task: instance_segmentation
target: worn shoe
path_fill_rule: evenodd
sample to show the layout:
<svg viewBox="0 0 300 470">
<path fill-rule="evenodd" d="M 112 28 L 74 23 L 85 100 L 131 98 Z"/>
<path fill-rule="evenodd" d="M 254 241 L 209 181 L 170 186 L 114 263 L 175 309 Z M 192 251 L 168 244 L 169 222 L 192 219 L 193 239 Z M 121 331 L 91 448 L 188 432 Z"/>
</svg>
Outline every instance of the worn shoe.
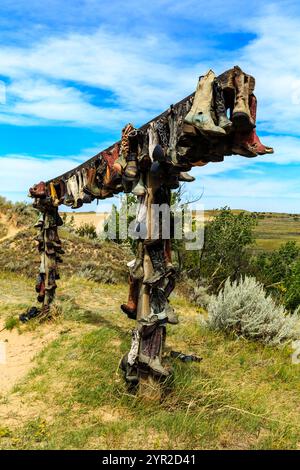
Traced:
<svg viewBox="0 0 300 470">
<path fill-rule="evenodd" d="M 163 248 L 161 244 L 147 245 L 147 250 L 150 257 L 153 269 L 153 273 L 148 278 L 144 278 L 143 283 L 150 286 L 153 286 L 159 283 L 166 275 L 165 261 Z"/>
<path fill-rule="evenodd" d="M 158 356 L 155 356 L 153 359 L 152 357 L 148 363 L 149 368 L 156 374 L 160 375 L 158 376 L 166 377 L 170 375 L 170 372 L 162 365 Z"/>
<path fill-rule="evenodd" d="M 132 193 L 133 194 L 138 197 L 143 196 L 146 194 L 146 189 L 143 180 L 143 175 L 141 174 L 139 179 L 135 185 L 133 186 Z"/>
<path fill-rule="evenodd" d="M 232 122 L 235 128 L 240 132 L 248 132 L 252 130 L 255 125 L 251 118 L 249 104 L 249 87 L 250 77 L 243 72 L 240 68 L 236 66 L 235 71 L 234 80 L 236 93 L 235 96 L 235 102 L 232 114 Z"/>
<path fill-rule="evenodd" d="M 263 145 L 260 140 L 256 133 L 256 129 L 252 129 L 249 134 L 236 134 L 234 142 L 234 150 L 236 153 L 251 157 L 254 156 L 274 153 L 274 149 L 270 147 Z M 257 99 L 253 93 L 250 97 L 250 111 L 251 117 L 253 122 L 256 123 Z"/>
<path fill-rule="evenodd" d="M 34 198 L 45 198 L 48 196 L 48 192 L 46 183 L 42 181 L 40 183 L 36 184 L 31 188 L 29 190 L 30 196 Z"/>
<path fill-rule="evenodd" d="M 138 294 L 138 285 L 139 285 L 138 281 L 134 279 L 130 276 L 129 279 L 129 292 L 127 304 L 122 304 L 121 306 L 121 310 L 131 319 L 136 319 L 137 312 Z"/>
<path fill-rule="evenodd" d="M 180 172 L 178 179 L 181 182 L 191 182 L 195 181 L 195 178 L 187 173 L 188 172 Z"/>
<path fill-rule="evenodd" d="M 224 129 L 226 133 L 229 133 L 232 127 L 232 122 L 228 119 L 226 110 L 224 97 L 223 92 L 223 90 L 220 84 L 216 78 L 213 83 L 214 99 L 214 106 L 216 115 L 218 122 L 218 126 Z"/>
<path fill-rule="evenodd" d="M 203 133 L 206 134 L 210 134 L 218 136 L 223 136 L 227 134 L 224 129 L 220 127 L 215 125 L 212 117 L 211 112 L 213 101 L 213 83 L 215 78 L 215 74 L 212 70 L 208 70 L 210 71 L 204 76 L 199 78 L 198 84 L 191 109 L 185 118 L 185 123 L 193 125 Z"/>
</svg>

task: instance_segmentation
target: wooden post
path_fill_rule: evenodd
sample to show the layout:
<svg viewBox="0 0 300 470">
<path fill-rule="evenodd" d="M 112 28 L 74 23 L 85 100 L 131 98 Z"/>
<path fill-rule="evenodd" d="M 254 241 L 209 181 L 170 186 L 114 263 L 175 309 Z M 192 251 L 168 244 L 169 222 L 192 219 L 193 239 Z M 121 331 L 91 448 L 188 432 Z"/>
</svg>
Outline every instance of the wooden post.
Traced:
<svg viewBox="0 0 300 470">
<path fill-rule="evenodd" d="M 156 401 L 160 401 L 162 393 L 160 382 L 150 374 L 145 372 L 140 374 L 139 383 L 139 389 L 138 393 L 140 397 L 146 400 Z M 152 231 L 152 206 L 154 198 L 154 194 L 158 186 L 157 179 L 156 181 L 148 172 L 147 177 L 147 237 L 151 239 Z M 147 317 L 150 313 L 150 297 L 149 286 L 145 285 L 141 283 L 139 295 L 137 314 L 137 321 L 143 317 Z M 151 274 L 153 269 L 149 255 L 145 249 L 144 251 L 144 259 L 143 263 L 144 269 L 144 275 L 147 279 Z M 137 328 L 141 329 L 139 322 Z M 161 349 L 160 355 L 162 355 L 162 347 Z"/>
</svg>

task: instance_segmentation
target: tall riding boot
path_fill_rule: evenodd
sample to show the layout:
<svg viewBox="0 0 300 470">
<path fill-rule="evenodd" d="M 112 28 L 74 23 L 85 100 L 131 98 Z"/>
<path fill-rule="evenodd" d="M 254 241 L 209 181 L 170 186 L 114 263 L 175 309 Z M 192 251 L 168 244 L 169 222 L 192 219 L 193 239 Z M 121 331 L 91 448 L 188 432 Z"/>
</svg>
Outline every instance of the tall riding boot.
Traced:
<svg viewBox="0 0 300 470">
<path fill-rule="evenodd" d="M 129 275 L 129 291 L 128 300 L 127 304 L 122 304 L 121 307 L 122 311 L 131 319 L 136 319 L 137 310 L 138 296 L 138 286 L 139 284 L 137 280 L 133 279 L 133 277 Z"/>
<path fill-rule="evenodd" d="M 210 71 L 204 76 L 199 78 L 199 79 L 192 107 L 188 114 L 186 115 L 185 120 L 186 123 L 191 124 L 198 128 L 202 133 L 207 134 L 211 134 L 216 136 L 221 135 L 219 136 L 227 135 L 224 129 L 220 127 L 215 125 L 212 117 L 211 112 L 213 101 L 213 83 L 215 78 L 215 74 L 212 70 L 208 70 Z"/>
<path fill-rule="evenodd" d="M 215 110 L 218 121 L 218 125 L 226 131 L 226 133 L 230 132 L 232 126 L 232 122 L 228 119 L 226 111 L 225 102 L 223 93 L 223 89 L 216 78 L 213 85 Z"/>
<path fill-rule="evenodd" d="M 243 72 L 239 67 L 235 67 L 235 75 L 234 80 L 236 92 L 235 97 L 235 102 L 232 114 L 232 121 L 236 129 L 241 132 L 248 132 L 252 130 L 255 125 L 251 118 L 249 104 L 249 87 L 250 77 Z"/>
<path fill-rule="evenodd" d="M 274 148 L 263 145 L 260 140 L 256 133 L 256 129 L 252 129 L 250 133 L 242 135 L 237 136 L 235 140 L 235 150 L 237 150 L 237 146 L 240 150 L 242 149 L 248 151 L 246 152 L 254 153 L 259 155 L 270 154 L 274 153 Z M 250 111 L 251 117 L 254 123 L 256 123 L 257 99 L 253 93 L 250 97 Z"/>
<path fill-rule="evenodd" d="M 153 269 L 153 273 L 148 278 L 144 279 L 143 283 L 152 286 L 158 284 L 162 278 L 166 275 L 165 261 L 163 247 L 162 242 L 151 245 L 147 245 L 147 250 L 150 257 Z"/>
</svg>

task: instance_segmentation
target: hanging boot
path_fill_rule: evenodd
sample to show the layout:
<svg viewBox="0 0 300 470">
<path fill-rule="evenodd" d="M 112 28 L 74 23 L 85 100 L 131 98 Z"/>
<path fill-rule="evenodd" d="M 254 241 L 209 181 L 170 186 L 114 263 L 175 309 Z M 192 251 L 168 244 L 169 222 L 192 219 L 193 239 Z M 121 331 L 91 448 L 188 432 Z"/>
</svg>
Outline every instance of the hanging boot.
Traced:
<svg viewBox="0 0 300 470">
<path fill-rule="evenodd" d="M 175 325 L 179 323 L 179 320 L 177 315 L 173 307 L 171 307 L 167 300 L 167 302 L 165 308 L 166 314 L 168 319 L 168 323 Z"/>
<path fill-rule="evenodd" d="M 49 184 L 51 200 L 52 200 L 52 204 L 57 207 L 60 203 L 60 201 L 57 195 L 53 182 L 50 182 Z"/>
<path fill-rule="evenodd" d="M 227 135 L 224 129 L 220 127 L 215 125 L 211 114 L 211 110 L 213 101 L 213 82 L 215 78 L 215 73 L 211 70 L 204 76 L 199 78 L 199 79 L 192 107 L 188 114 L 186 115 L 185 119 L 185 123 L 193 125 L 199 129 L 202 133 L 220 136 Z"/>
<path fill-rule="evenodd" d="M 133 266 L 131 272 L 132 277 L 136 280 L 140 280 L 143 279 L 144 275 L 143 263 L 144 253 L 143 241 L 139 240 L 137 243 L 136 258 Z"/>
<path fill-rule="evenodd" d="M 235 128 L 240 132 L 248 132 L 252 130 L 255 125 L 251 118 L 249 104 L 249 87 L 250 77 L 243 72 L 239 67 L 235 67 L 235 73 L 234 80 L 236 93 L 235 94 L 235 102 L 232 114 L 232 121 Z"/>
<path fill-rule="evenodd" d="M 133 153 L 131 153 L 127 158 L 127 162 L 124 174 L 128 180 L 133 181 L 137 178 L 138 174 L 137 161 L 137 155 Z"/>
<path fill-rule="evenodd" d="M 69 207 L 73 205 L 74 203 L 74 198 L 73 198 L 69 183 L 68 179 L 65 183 L 66 188 L 66 192 L 64 198 L 63 204 Z"/>
<path fill-rule="evenodd" d="M 140 196 L 144 196 L 146 193 L 146 189 L 143 180 L 143 176 L 141 172 L 140 177 L 136 184 L 133 186 L 132 193 L 133 194 L 138 197 Z"/>
<path fill-rule="evenodd" d="M 174 273 L 175 271 L 174 264 L 173 266 L 172 260 L 171 241 L 172 240 L 167 239 L 166 241 L 165 239 L 164 250 L 164 254 L 166 270 L 167 272 L 171 272 Z"/>
<path fill-rule="evenodd" d="M 43 214 L 41 214 L 38 219 L 36 223 L 34 224 L 34 228 L 43 228 L 44 223 L 44 219 Z"/>
<path fill-rule="evenodd" d="M 96 198 L 101 198 L 102 196 L 102 188 L 100 188 L 97 184 L 97 170 L 94 168 L 89 168 L 87 172 L 87 184 L 84 186 L 83 191 L 91 195 Z"/>
<path fill-rule="evenodd" d="M 125 177 L 129 180 L 133 181 L 137 178 L 138 174 L 137 160 L 138 146 L 137 130 L 134 128 L 132 124 L 128 124 L 128 125 L 124 127 L 122 131 L 121 148 L 122 155 L 126 161 L 126 166 L 124 172 Z"/>
<path fill-rule="evenodd" d="M 147 285 L 152 286 L 158 284 L 162 278 L 166 275 L 165 262 L 162 243 L 151 245 L 147 245 L 147 250 L 150 257 L 153 269 L 153 273 L 148 278 L 144 279 L 143 283 Z"/>
<path fill-rule="evenodd" d="M 195 181 L 195 178 L 187 173 L 188 172 L 180 172 L 178 179 L 181 182 L 191 182 Z"/>
<path fill-rule="evenodd" d="M 274 153 L 274 149 L 266 146 L 262 144 L 259 138 L 256 133 L 256 129 L 252 129 L 249 134 L 237 134 L 235 137 L 233 149 L 235 153 L 250 157 L 259 155 L 270 154 Z M 250 111 L 251 117 L 253 122 L 256 123 L 257 100 L 253 93 L 250 97 Z"/>
<path fill-rule="evenodd" d="M 224 97 L 223 93 L 223 89 L 216 78 L 213 83 L 214 99 L 215 111 L 218 121 L 218 126 L 224 129 L 226 133 L 229 133 L 232 127 L 232 122 L 228 119 L 226 110 Z"/>
<path fill-rule="evenodd" d="M 122 304 L 121 307 L 122 311 L 131 319 L 136 319 L 137 310 L 138 294 L 138 288 L 139 284 L 137 280 L 133 279 L 133 277 L 129 276 L 129 293 L 128 300 L 127 304 Z"/>
</svg>

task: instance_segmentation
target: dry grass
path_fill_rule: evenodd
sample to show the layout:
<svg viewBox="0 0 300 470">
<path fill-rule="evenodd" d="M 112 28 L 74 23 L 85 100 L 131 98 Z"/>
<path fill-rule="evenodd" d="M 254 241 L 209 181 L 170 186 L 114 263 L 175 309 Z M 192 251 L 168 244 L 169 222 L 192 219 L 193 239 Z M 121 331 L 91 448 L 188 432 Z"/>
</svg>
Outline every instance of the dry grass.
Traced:
<svg viewBox="0 0 300 470">
<path fill-rule="evenodd" d="M 127 285 L 110 286 L 73 277 L 63 279 L 60 285 L 57 303 L 62 312 L 59 323 L 62 333 L 38 354 L 32 370 L 2 402 L 8 406 L 22 401 L 23 411 L 19 419 L 12 421 L 0 420 L 1 448 L 112 449 L 211 449 L 298 448 L 300 441 L 299 409 L 300 367 L 292 364 L 289 348 L 278 350 L 243 340 L 238 340 L 208 331 L 200 323 L 201 312 L 181 297 L 173 296 L 172 303 L 180 313 L 181 323 L 176 327 L 168 327 L 167 347 L 203 356 L 201 364 L 184 364 L 168 359 L 174 368 L 175 378 L 165 385 L 165 397 L 161 404 L 148 404 L 129 393 L 118 371 L 119 360 L 129 347 L 130 338 L 129 331 L 135 324 L 119 311 L 119 304 L 126 299 Z M 21 305 L 30 304 L 32 297 L 28 280 L 11 274 L 9 278 L 2 276 L 0 282 L 2 317 L 17 312 Z M 34 323 L 30 326 L 21 326 L 21 335 L 29 335 L 42 327 Z M 12 290 L 17 284 L 23 294 L 15 296 Z M 24 417 L 24 406 L 27 407 L 28 418 Z M 147 436 L 146 441 L 140 438 L 141 434 Z"/>
</svg>

